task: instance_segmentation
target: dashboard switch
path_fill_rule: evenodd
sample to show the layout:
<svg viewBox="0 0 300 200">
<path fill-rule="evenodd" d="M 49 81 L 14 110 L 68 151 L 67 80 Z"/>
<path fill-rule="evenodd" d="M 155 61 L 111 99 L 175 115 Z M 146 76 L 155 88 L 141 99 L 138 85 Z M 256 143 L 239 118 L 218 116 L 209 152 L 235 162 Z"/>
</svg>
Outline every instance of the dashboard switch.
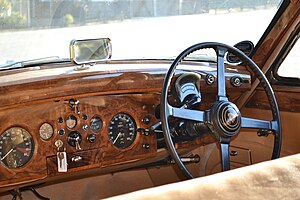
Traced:
<svg viewBox="0 0 300 200">
<path fill-rule="evenodd" d="M 150 148 L 150 145 L 148 143 L 144 143 L 146 144 L 143 144 L 143 148 L 148 149 Z"/>
<path fill-rule="evenodd" d="M 65 130 L 64 129 L 60 129 L 58 132 L 59 135 L 64 135 L 65 134 Z"/>
<path fill-rule="evenodd" d="M 150 133 L 149 129 L 139 128 L 138 127 L 137 132 L 140 132 L 142 135 L 149 136 L 149 131 Z"/>
<path fill-rule="evenodd" d="M 75 113 L 79 115 L 80 115 L 80 113 L 79 106 L 78 106 L 80 102 L 79 100 L 74 99 L 70 99 L 69 101 L 69 105 L 72 110 L 74 108 Z"/>
<path fill-rule="evenodd" d="M 87 140 L 91 143 L 94 143 L 96 139 L 96 135 L 95 134 L 91 134 L 87 136 Z"/>
<path fill-rule="evenodd" d="M 83 114 L 82 118 L 83 120 L 87 120 L 88 119 L 88 115 L 87 114 Z"/>
<path fill-rule="evenodd" d="M 88 129 L 88 125 L 83 125 L 82 128 L 82 130 L 87 131 Z"/>
<path fill-rule="evenodd" d="M 241 78 L 237 76 L 233 76 L 230 80 L 231 83 L 234 87 L 238 87 L 242 85 L 242 79 Z"/>
<path fill-rule="evenodd" d="M 143 124 L 149 124 L 150 122 L 150 117 L 147 116 L 143 118 L 142 121 Z"/>
<path fill-rule="evenodd" d="M 205 79 L 207 84 L 210 85 L 214 84 L 215 80 L 215 79 L 214 75 L 210 74 L 208 74 L 206 75 L 206 79 Z"/>
<path fill-rule="evenodd" d="M 63 123 L 63 121 L 64 121 L 62 117 L 59 117 L 58 119 L 58 123 Z"/>
<path fill-rule="evenodd" d="M 71 161 L 74 162 L 78 162 L 82 161 L 82 157 L 80 156 L 75 156 L 71 158 Z"/>
</svg>

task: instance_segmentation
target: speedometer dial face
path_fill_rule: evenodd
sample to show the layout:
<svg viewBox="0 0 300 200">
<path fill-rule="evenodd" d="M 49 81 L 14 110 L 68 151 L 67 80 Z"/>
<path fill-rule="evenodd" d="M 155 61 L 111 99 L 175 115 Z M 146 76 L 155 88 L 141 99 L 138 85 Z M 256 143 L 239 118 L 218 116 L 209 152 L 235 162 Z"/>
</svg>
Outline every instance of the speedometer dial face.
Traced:
<svg viewBox="0 0 300 200">
<path fill-rule="evenodd" d="M 17 168 L 21 167 L 27 163 L 31 158 L 33 154 L 34 150 L 34 142 L 31 135 L 24 129 L 19 127 L 12 127 L 3 133 L 0 137 L 0 159 L 3 164 L 10 168 Z"/>
<path fill-rule="evenodd" d="M 133 118 L 130 116 L 126 114 L 122 113 L 115 115 L 112 119 L 108 128 L 109 136 L 110 140 L 115 147 L 120 148 L 126 148 L 130 146 L 134 141 L 136 137 L 136 124 Z"/>
</svg>

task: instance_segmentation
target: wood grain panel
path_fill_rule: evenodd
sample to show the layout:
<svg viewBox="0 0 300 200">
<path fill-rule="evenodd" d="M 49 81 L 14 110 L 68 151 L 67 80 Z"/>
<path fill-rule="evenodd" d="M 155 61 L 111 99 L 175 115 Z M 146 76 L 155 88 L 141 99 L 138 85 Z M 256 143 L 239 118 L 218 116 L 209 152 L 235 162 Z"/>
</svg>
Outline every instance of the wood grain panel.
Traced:
<svg viewBox="0 0 300 200">
<path fill-rule="evenodd" d="M 130 64 L 119 64 L 115 62 L 111 64 L 91 66 L 89 70 L 79 72 L 74 70 L 74 66 L 69 66 L 53 69 L 53 66 L 45 67 L 39 70 L 33 68 L 29 71 L 19 70 L 13 70 L 16 74 L 6 74 L 9 72 L 0 72 L 0 104 L 2 109 L 6 106 L 15 106 L 13 105 L 34 101 L 76 96 L 89 96 L 93 94 L 115 94 L 144 92 L 160 92 L 165 74 L 170 65 L 166 64 L 156 63 L 149 65 L 142 64 L 134 61 Z M 226 75 L 226 81 L 228 90 L 237 91 L 244 91 L 250 89 L 250 77 L 248 72 L 243 66 L 227 66 Z M 180 66 L 186 70 L 196 71 L 202 75 L 201 87 L 203 92 L 216 92 L 216 83 L 210 86 L 205 83 L 205 74 L 211 74 L 216 75 L 216 67 L 213 63 L 207 67 L 207 63 L 194 63 Z M 246 83 L 237 88 L 230 85 L 230 77 L 238 75 L 244 79 Z M 179 68 L 177 75 L 181 74 L 184 72 Z M 111 69 L 109 70 L 102 70 L 104 69 Z"/>
<path fill-rule="evenodd" d="M 102 157 L 103 157 L 102 153 L 100 149 L 90 149 L 92 150 L 81 151 L 73 153 L 67 153 L 68 173 L 76 172 L 80 170 L 86 170 L 91 168 L 100 167 L 103 159 Z M 57 157 L 55 156 L 51 156 L 47 158 L 47 162 L 48 172 L 47 172 L 49 176 L 61 175 L 65 174 L 62 172 L 58 172 L 57 161 Z M 81 161 L 75 162 L 71 159 L 75 157 L 75 156 L 79 156 L 83 159 Z"/>
<path fill-rule="evenodd" d="M 148 128 L 159 120 L 155 118 L 155 110 L 159 102 L 162 83 L 169 63 L 154 62 L 147 65 L 136 62 L 125 63 L 121 62 L 113 62 L 105 65 L 109 71 L 94 65 L 87 71 L 74 71 L 72 65 L 54 66 L 43 66 L 38 69 L 33 68 L 0 72 L 0 121 L 0 134 L 11 127 L 16 126 L 24 128 L 32 135 L 35 145 L 35 149 L 32 159 L 23 167 L 16 169 L 9 169 L 0 163 L 0 191 L 13 187 L 17 187 L 45 181 L 76 174 L 83 171 L 97 169 L 107 171 L 129 165 L 135 166 L 129 163 L 139 163 L 156 157 L 157 153 L 156 135 L 152 134 L 146 136 L 138 132 L 134 143 L 126 149 L 118 149 L 112 145 L 108 135 L 108 128 L 110 120 L 118 113 L 126 113 L 133 117 L 138 128 Z M 226 75 L 227 88 L 231 96 L 234 100 L 242 91 L 250 89 L 250 77 L 247 71 L 241 66 L 236 69 L 227 68 Z M 203 95 L 203 107 L 207 107 L 212 103 L 216 93 L 216 84 L 209 86 L 204 81 L 206 73 L 217 74 L 215 65 L 208 66 L 204 63 L 186 63 L 184 67 L 191 68 L 191 71 L 202 74 L 201 87 L 201 92 L 210 95 Z M 61 150 L 65 149 L 68 155 L 69 169 L 68 173 L 58 173 L 56 156 L 57 148 L 54 144 L 56 140 L 61 140 L 64 145 Z M 100 131 L 96 133 L 96 141 L 91 144 L 86 137 L 93 132 L 89 128 L 85 130 L 81 127 L 89 125 L 91 118 L 96 115 L 103 120 L 103 125 Z M 81 150 L 77 150 L 67 143 L 67 136 L 72 131 L 78 131 L 82 134 Z M 46 141 L 39 138 L 39 127 L 46 122 L 53 126 L 54 132 L 53 137 Z M 204 137 L 192 142 L 186 142 L 178 145 L 179 148 L 189 148 L 198 145 L 214 142 L 211 138 Z M 231 86 L 229 82 L 231 77 L 238 74 L 247 82 L 238 88 Z M 65 122 L 69 115 L 74 115 L 78 122 L 75 128 L 68 129 Z M 78 100 L 79 115 L 67 104 L 71 98 Z M 76 155 L 81 155 L 84 159 L 77 163 L 73 163 L 69 160 Z M 141 120 L 146 116 L 150 118 L 150 124 L 144 124 Z M 64 135 L 57 134 L 60 129 L 66 130 Z M 176 76 L 186 72 L 178 69 Z M 57 121 L 60 117 L 64 120 L 61 124 Z M 144 148 L 143 144 L 148 144 L 150 148 Z M 88 116 L 86 120 L 82 118 L 84 114 Z M 202 71 L 194 70 L 203 67 Z"/>
<path fill-rule="evenodd" d="M 300 90 L 295 87 L 293 89 L 285 87 L 275 87 L 274 89 L 276 98 L 279 108 L 280 111 L 295 112 L 300 112 L 300 103 L 299 105 L 300 99 Z M 256 91 L 254 95 L 248 103 L 246 107 L 255 108 L 270 110 L 270 106 L 268 100 L 264 91 L 261 88 Z"/>
</svg>

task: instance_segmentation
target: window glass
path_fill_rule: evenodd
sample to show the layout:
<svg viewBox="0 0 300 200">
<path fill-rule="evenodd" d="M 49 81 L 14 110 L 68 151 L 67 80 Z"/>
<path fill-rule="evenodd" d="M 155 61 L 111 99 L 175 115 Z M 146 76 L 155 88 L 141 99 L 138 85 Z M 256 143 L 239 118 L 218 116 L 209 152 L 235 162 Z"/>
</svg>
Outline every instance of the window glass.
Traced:
<svg viewBox="0 0 300 200">
<path fill-rule="evenodd" d="M 299 60 L 300 52 L 300 44 L 299 40 L 298 40 L 289 53 L 279 68 L 277 73 L 278 73 L 279 76 L 284 77 L 299 78 L 300 80 L 300 58 Z"/>
<path fill-rule="evenodd" d="M 277 10 L 280 0 L 189 0 L 0 0 L 0 67 L 12 62 L 49 57 L 69 58 L 69 44 L 72 39 L 90 39 L 107 37 L 111 39 L 113 46 L 112 59 L 149 58 L 172 58 L 180 53 L 184 49 L 196 43 L 205 42 L 220 42 L 232 45 L 244 40 L 251 40 L 255 45 L 264 32 Z"/>
</svg>

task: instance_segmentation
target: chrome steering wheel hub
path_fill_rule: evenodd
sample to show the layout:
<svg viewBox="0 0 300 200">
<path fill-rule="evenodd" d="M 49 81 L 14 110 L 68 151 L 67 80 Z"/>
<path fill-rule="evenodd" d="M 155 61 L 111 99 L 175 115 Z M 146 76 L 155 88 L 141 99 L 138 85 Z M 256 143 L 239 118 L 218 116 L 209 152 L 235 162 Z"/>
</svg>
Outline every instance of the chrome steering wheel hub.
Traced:
<svg viewBox="0 0 300 200">
<path fill-rule="evenodd" d="M 218 101 L 211 109 L 211 119 L 213 127 L 212 130 L 216 135 L 217 133 L 217 137 L 231 137 L 235 135 L 239 132 L 241 125 L 241 114 L 239 110 L 236 105 L 230 102 L 226 101 Z"/>
</svg>

